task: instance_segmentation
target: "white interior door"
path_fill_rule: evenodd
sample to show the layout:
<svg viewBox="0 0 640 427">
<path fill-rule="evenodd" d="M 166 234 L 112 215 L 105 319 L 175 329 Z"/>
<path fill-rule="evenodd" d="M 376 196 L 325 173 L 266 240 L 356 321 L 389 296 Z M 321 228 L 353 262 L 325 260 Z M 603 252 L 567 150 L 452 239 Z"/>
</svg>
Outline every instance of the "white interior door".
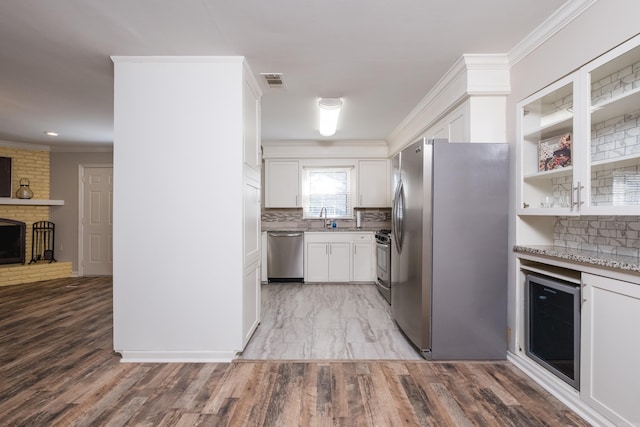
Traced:
<svg viewBox="0 0 640 427">
<path fill-rule="evenodd" d="M 83 214 L 81 219 L 82 235 L 82 275 L 112 275 L 113 268 L 112 233 L 113 167 L 84 167 L 82 179 L 83 188 L 82 197 Z"/>
</svg>

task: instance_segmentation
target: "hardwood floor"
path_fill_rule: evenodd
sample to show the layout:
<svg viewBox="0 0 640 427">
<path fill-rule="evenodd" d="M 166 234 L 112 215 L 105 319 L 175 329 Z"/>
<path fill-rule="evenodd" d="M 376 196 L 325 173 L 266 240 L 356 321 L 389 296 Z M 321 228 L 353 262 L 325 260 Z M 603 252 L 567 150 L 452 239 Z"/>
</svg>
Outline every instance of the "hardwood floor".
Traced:
<svg viewBox="0 0 640 427">
<path fill-rule="evenodd" d="M 582 420 L 507 362 L 491 363 L 439 363 L 420 361 L 271 361 L 241 360 L 226 364 L 122 364 L 112 350 L 111 278 L 78 278 L 4 287 L 0 288 L 0 426 L 112 426 L 131 425 L 164 426 L 226 425 L 235 426 L 371 426 L 424 425 L 447 426 L 587 426 Z"/>
</svg>

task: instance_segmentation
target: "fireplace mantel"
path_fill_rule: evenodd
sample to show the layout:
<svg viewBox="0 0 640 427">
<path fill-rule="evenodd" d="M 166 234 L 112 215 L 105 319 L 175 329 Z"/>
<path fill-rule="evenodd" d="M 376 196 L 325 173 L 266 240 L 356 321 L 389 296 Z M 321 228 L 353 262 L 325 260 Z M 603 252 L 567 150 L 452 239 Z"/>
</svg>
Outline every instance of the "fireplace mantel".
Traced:
<svg viewBox="0 0 640 427">
<path fill-rule="evenodd" d="M 28 199 L 6 198 L 0 198 L 0 205 L 22 205 L 45 206 L 60 206 L 64 205 L 64 200 L 59 200 L 37 199 Z"/>
</svg>

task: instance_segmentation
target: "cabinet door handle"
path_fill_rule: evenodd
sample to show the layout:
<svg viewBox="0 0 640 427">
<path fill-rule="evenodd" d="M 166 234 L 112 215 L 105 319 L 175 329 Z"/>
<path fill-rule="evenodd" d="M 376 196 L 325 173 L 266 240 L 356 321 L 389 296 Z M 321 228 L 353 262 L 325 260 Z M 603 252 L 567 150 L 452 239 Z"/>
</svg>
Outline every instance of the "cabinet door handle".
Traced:
<svg viewBox="0 0 640 427">
<path fill-rule="evenodd" d="M 574 202 L 574 188 L 572 184 L 570 191 L 570 211 L 573 211 L 575 203 Z"/>
<path fill-rule="evenodd" d="M 579 211 L 581 206 L 584 202 L 581 201 L 581 192 L 583 188 L 584 190 L 584 186 L 581 185 L 580 181 L 578 181 L 576 186 L 575 189 L 577 192 L 577 202 L 573 203 L 578 207 L 576 207 L 576 211 Z"/>
<path fill-rule="evenodd" d="M 584 202 L 581 199 L 581 193 L 584 188 L 585 187 L 581 185 L 579 181 L 578 184 L 578 205 L 579 209 L 580 209 Z"/>
</svg>

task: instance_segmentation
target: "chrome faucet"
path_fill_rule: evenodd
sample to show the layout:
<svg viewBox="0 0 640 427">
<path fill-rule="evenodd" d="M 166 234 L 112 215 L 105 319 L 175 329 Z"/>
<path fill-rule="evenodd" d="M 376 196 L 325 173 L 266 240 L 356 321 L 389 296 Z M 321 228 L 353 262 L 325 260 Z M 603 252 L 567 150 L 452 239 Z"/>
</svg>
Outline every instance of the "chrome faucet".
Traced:
<svg viewBox="0 0 640 427">
<path fill-rule="evenodd" d="M 319 217 L 322 218 L 324 211 L 324 226 L 325 228 L 329 228 L 330 227 L 330 223 L 328 219 L 328 215 L 327 208 L 322 206 Z"/>
</svg>

